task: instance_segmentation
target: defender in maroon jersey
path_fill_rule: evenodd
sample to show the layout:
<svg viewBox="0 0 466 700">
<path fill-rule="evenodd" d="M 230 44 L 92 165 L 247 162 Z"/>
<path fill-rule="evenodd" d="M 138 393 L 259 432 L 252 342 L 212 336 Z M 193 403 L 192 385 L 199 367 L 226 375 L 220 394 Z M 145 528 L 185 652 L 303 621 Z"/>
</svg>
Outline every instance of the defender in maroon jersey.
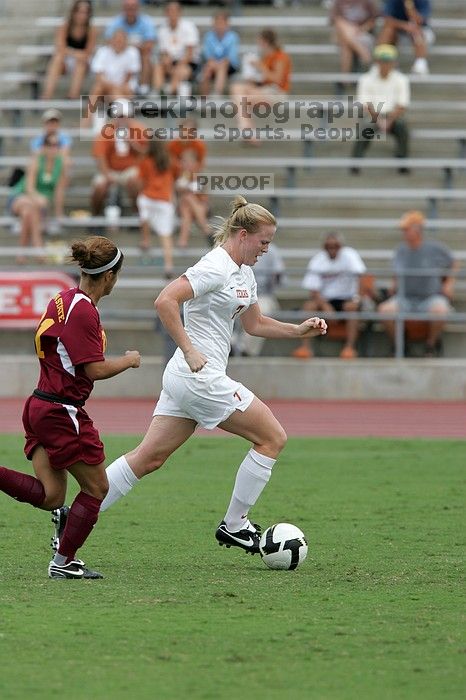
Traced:
<svg viewBox="0 0 466 700">
<path fill-rule="evenodd" d="M 35 337 L 35 346 L 40 365 L 39 384 L 26 402 L 23 413 L 23 423 L 26 435 L 25 454 L 31 461 L 37 478 L 0 466 L 0 489 L 17 500 L 53 512 L 56 523 L 57 551 L 48 568 L 50 578 L 102 578 L 100 573 L 87 569 L 82 561 L 76 558 L 76 552 L 84 543 L 97 520 L 101 503 L 108 490 L 104 449 L 97 430 L 83 407 L 92 390 L 95 380 L 109 378 L 141 363 L 138 351 L 129 351 L 121 358 L 106 360 L 104 354 L 106 341 L 96 306 L 101 297 L 111 293 L 122 265 L 124 254 L 107 238 L 95 236 L 73 244 L 71 257 L 81 268 L 80 286 L 59 293 L 50 302 L 39 323 Z M 66 496 L 67 472 L 72 473 L 82 489 L 70 508 L 62 507 Z"/>
</svg>

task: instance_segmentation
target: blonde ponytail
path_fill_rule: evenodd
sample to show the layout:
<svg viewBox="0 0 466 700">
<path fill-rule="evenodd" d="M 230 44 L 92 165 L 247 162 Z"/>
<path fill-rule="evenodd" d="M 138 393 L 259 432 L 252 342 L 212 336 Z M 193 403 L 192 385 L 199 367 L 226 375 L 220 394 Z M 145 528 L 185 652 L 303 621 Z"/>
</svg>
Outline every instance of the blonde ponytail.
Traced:
<svg viewBox="0 0 466 700">
<path fill-rule="evenodd" d="M 249 233 L 256 233 L 262 224 L 267 224 L 276 225 L 276 219 L 269 211 L 260 205 L 255 203 L 250 203 L 243 197 L 239 195 L 232 202 L 230 215 L 226 220 L 219 217 L 221 222 L 215 227 L 214 237 L 215 247 L 222 245 L 226 242 L 231 235 L 235 235 L 239 230 L 244 229 Z"/>
</svg>

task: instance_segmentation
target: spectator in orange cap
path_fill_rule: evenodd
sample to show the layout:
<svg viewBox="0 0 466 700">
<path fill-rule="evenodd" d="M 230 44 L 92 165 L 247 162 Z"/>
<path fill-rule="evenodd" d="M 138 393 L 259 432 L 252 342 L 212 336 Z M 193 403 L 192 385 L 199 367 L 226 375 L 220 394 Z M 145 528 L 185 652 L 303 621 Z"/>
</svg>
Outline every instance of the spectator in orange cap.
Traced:
<svg viewBox="0 0 466 700">
<path fill-rule="evenodd" d="M 424 239 L 425 216 L 419 211 L 409 211 L 401 218 L 399 226 L 402 231 L 404 240 L 395 252 L 393 266 L 395 277 L 390 298 L 378 306 L 379 313 L 394 314 L 399 312 L 410 313 L 427 313 L 438 315 L 438 319 L 429 323 L 425 352 L 425 357 L 435 357 L 441 349 L 441 336 L 445 323 L 445 316 L 452 311 L 451 303 L 454 289 L 454 273 L 458 267 L 450 250 L 442 243 Z M 394 341 L 395 329 L 394 321 L 385 320 L 384 325 L 391 340 Z M 433 270 L 432 274 L 416 274 L 416 270 L 428 271 Z"/>
</svg>

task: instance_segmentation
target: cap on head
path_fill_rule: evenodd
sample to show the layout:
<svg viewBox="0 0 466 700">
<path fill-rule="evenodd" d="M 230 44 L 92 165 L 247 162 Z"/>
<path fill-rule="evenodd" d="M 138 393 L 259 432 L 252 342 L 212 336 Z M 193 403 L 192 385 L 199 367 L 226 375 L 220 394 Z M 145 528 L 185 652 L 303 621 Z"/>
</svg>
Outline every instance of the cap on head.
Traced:
<svg viewBox="0 0 466 700">
<path fill-rule="evenodd" d="M 380 44 L 374 48 L 373 54 L 373 58 L 376 60 L 386 62 L 392 62 L 397 60 L 398 56 L 398 51 L 396 47 L 390 44 Z"/>
<path fill-rule="evenodd" d="M 59 110 L 54 108 L 50 108 L 45 111 L 42 115 L 42 122 L 45 123 L 49 121 L 54 120 L 61 121 L 62 119 L 62 114 Z"/>
<path fill-rule="evenodd" d="M 425 217 L 423 213 L 417 210 L 413 210 L 405 213 L 400 220 L 399 225 L 400 229 L 404 230 L 404 229 L 408 228 L 413 225 L 423 226 L 425 222 Z"/>
</svg>

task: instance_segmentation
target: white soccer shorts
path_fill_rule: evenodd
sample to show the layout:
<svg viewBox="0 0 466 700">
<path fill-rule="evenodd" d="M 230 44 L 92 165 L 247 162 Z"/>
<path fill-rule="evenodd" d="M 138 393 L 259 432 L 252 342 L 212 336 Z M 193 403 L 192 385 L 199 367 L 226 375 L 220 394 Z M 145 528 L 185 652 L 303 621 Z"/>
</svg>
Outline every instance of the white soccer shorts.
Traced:
<svg viewBox="0 0 466 700">
<path fill-rule="evenodd" d="M 148 221 L 154 233 L 164 237 L 172 236 L 175 222 L 175 208 L 173 203 L 165 201 L 152 199 L 141 193 L 137 198 L 137 205 L 141 221 Z"/>
<path fill-rule="evenodd" d="M 209 371 L 204 367 L 199 373 L 194 373 L 190 376 L 176 374 L 169 369 L 165 370 L 162 383 L 163 387 L 160 397 L 155 407 L 153 415 L 165 415 L 192 419 L 204 428 L 213 429 L 228 418 L 236 410 L 245 411 L 251 404 L 255 395 L 245 386 L 222 373 Z"/>
</svg>

